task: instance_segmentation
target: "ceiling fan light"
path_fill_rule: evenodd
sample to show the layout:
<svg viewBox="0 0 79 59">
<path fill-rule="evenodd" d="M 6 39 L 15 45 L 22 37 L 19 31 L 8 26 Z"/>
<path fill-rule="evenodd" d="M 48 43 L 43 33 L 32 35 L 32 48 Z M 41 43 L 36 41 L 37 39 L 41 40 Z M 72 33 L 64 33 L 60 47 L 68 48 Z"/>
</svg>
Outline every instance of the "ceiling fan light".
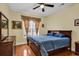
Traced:
<svg viewBox="0 0 79 59">
<path fill-rule="evenodd" d="M 44 8 L 44 5 L 39 6 L 42 8 Z"/>
</svg>

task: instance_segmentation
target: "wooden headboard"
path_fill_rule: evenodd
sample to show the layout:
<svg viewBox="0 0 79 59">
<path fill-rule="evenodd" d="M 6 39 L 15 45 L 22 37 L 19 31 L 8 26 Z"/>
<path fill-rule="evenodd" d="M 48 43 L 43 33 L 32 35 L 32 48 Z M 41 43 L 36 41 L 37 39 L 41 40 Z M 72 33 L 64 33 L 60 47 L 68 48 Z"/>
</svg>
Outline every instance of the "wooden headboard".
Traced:
<svg viewBox="0 0 79 59">
<path fill-rule="evenodd" d="M 70 41 L 69 46 L 71 52 L 71 47 L 72 35 L 72 30 L 48 30 L 48 33 L 54 32 L 58 32 L 61 33 L 70 38 Z"/>
<path fill-rule="evenodd" d="M 48 33 L 54 32 L 58 32 L 64 34 L 66 36 L 71 37 L 71 34 L 72 30 L 48 30 Z"/>
</svg>

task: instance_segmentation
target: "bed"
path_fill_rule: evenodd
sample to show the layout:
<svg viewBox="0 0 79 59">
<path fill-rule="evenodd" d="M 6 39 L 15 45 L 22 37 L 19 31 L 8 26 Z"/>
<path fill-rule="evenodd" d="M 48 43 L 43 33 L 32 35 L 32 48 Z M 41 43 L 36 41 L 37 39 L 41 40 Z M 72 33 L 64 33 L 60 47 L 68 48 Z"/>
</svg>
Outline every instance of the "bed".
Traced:
<svg viewBox="0 0 79 59">
<path fill-rule="evenodd" d="M 69 49 L 71 52 L 71 32 L 73 31 L 69 30 L 48 30 L 48 32 L 46 35 L 38 36 L 28 36 L 27 39 L 27 43 L 31 48 L 35 54 L 35 55 L 40 56 L 40 55 L 45 56 L 52 55 L 59 52 L 60 51 L 65 49 Z M 62 34 L 64 34 L 64 36 L 60 37 L 55 34 L 59 34 L 57 33 Z M 53 33 L 56 35 L 49 35 L 48 33 Z"/>
</svg>

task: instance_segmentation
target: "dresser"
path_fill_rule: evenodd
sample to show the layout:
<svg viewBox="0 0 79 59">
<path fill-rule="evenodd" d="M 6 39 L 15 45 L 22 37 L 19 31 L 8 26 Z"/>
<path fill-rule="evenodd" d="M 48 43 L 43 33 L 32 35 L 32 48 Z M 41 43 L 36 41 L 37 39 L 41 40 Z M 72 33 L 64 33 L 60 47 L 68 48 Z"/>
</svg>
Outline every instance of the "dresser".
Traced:
<svg viewBox="0 0 79 59">
<path fill-rule="evenodd" d="M 9 36 L 9 37 L 0 43 L 0 56 L 14 56 L 16 51 L 15 50 L 16 40 L 15 42 L 16 39 L 15 38 L 17 37 L 13 36 Z"/>
<path fill-rule="evenodd" d="M 79 41 L 75 42 L 75 54 L 78 55 L 79 55 Z"/>
</svg>

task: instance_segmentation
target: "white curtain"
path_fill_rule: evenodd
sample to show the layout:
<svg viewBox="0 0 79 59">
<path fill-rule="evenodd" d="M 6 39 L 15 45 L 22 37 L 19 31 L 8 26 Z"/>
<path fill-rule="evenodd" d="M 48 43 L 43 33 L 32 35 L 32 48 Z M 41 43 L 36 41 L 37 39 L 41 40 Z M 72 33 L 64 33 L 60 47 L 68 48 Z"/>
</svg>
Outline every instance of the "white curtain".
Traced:
<svg viewBox="0 0 79 59">
<path fill-rule="evenodd" d="M 30 36 L 35 35 L 36 35 L 35 23 L 33 20 L 30 20 L 29 23 L 28 35 L 32 35 Z"/>
<path fill-rule="evenodd" d="M 24 24 L 24 21 L 22 21 L 23 32 L 23 36 L 25 40 L 26 38 L 26 32 Z"/>
</svg>

